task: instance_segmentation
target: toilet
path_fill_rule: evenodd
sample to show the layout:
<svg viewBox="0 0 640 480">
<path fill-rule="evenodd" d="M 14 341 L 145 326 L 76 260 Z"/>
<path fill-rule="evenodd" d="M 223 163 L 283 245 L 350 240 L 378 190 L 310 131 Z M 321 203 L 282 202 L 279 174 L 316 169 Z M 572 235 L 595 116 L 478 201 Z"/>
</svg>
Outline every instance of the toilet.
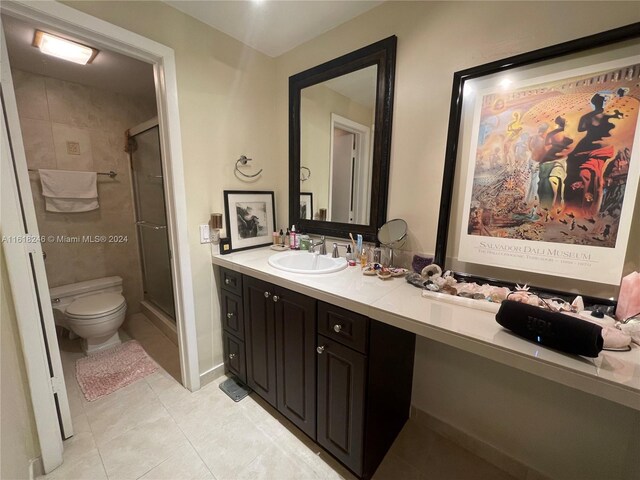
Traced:
<svg viewBox="0 0 640 480">
<path fill-rule="evenodd" d="M 87 355 L 115 346 L 122 342 L 117 331 L 125 319 L 126 309 L 126 301 L 122 294 L 122 278 L 118 276 L 112 276 L 55 287 L 50 289 L 51 300 L 56 324 L 69 330 L 82 338 L 82 348 Z"/>
</svg>

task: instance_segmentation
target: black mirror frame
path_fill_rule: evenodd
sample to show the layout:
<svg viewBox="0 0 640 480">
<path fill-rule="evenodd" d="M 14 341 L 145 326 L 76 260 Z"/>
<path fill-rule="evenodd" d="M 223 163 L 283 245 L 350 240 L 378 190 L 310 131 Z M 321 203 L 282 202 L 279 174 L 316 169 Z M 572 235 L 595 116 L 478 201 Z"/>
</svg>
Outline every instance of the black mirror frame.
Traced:
<svg viewBox="0 0 640 480">
<path fill-rule="evenodd" d="M 394 92 L 397 37 L 392 36 L 292 76 L 289 79 L 289 223 L 294 224 L 299 231 L 337 237 L 347 237 L 349 232 L 362 235 L 366 241 L 375 241 L 378 229 L 386 220 Z M 372 174 L 371 203 L 369 225 L 365 225 L 301 219 L 299 215 L 300 209 L 300 110 L 302 89 L 373 65 L 377 65 L 377 86 Z"/>
</svg>

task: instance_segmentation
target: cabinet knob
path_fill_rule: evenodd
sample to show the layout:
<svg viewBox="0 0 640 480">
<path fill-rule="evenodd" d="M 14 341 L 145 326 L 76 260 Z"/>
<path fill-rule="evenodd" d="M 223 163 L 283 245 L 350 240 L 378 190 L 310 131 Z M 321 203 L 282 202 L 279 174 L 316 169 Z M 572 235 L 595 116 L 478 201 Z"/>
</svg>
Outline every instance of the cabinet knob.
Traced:
<svg viewBox="0 0 640 480">
<path fill-rule="evenodd" d="M 341 332 L 342 329 L 342 325 L 338 324 L 336 324 L 333 326 L 333 330 L 337 333 Z"/>
<path fill-rule="evenodd" d="M 230 285 L 231 281 L 229 278 L 226 278 L 225 280 L 225 284 L 228 285 Z"/>
<path fill-rule="evenodd" d="M 278 295 L 274 295 L 273 297 L 273 301 L 276 302 L 278 302 L 280 298 Z"/>
<path fill-rule="evenodd" d="M 227 319 L 229 319 L 233 318 L 234 314 L 235 313 L 230 312 L 226 314 Z"/>
<path fill-rule="evenodd" d="M 235 353 L 231 353 L 230 355 L 229 353 L 229 359 L 233 359 L 236 358 L 236 354 Z"/>
<path fill-rule="evenodd" d="M 316 350 L 318 354 L 322 354 L 324 352 L 325 348 L 325 347 L 323 344 L 322 346 L 318 346 L 316 349 Z"/>
<path fill-rule="evenodd" d="M 271 294 L 270 292 L 266 292 L 265 290 L 264 295 L 265 296 L 263 297 L 268 298 L 272 295 Z"/>
</svg>

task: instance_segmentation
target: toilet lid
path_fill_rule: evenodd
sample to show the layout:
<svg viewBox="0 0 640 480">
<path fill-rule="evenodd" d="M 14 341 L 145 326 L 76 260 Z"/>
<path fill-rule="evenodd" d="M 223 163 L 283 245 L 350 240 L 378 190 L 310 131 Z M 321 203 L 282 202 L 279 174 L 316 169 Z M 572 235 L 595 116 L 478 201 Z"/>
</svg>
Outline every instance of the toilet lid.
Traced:
<svg viewBox="0 0 640 480">
<path fill-rule="evenodd" d="M 121 294 L 115 293 L 100 293 L 102 294 L 91 295 L 74 300 L 67 308 L 66 313 L 75 317 L 84 317 L 102 315 L 110 313 L 120 308 L 125 303 L 125 299 Z"/>
</svg>

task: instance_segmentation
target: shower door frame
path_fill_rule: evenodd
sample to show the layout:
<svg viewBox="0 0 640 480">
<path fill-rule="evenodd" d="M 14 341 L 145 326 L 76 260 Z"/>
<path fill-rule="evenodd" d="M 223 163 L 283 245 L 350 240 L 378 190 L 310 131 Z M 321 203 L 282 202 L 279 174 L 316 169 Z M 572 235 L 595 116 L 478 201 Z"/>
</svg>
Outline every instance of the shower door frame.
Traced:
<svg viewBox="0 0 640 480">
<path fill-rule="evenodd" d="M 147 261 L 141 231 L 139 228 L 141 223 L 140 214 L 140 195 L 137 184 L 137 174 L 134 165 L 133 157 L 136 149 L 132 149 L 129 153 L 130 165 L 132 173 L 131 177 L 133 194 L 135 205 L 135 209 L 136 231 L 142 271 L 144 291 L 144 300 L 149 301 L 158 309 L 172 319 L 175 327 L 176 316 L 175 309 L 175 293 L 173 290 L 173 271 L 169 272 L 171 279 L 173 302 L 173 316 L 166 312 L 162 306 L 152 299 L 147 299 Z M 129 129 L 128 132 L 128 138 L 133 139 L 137 136 L 155 128 L 159 128 L 158 116 L 156 116 Z M 167 197 L 163 187 L 163 199 L 165 210 L 165 225 L 167 222 L 167 216 L 166 212 L 167 206 Z M 164 180 L 165 174 L 161 159 L 161 168 L 162 174 L 160 178 Z M 169 264 L 171 261 L 171 250 L 169 247 Z M 149 228 L 158 228 L 158 226 L 154 226 Z"/>
<path fill-rule="evenodd" d="M 182 384 L 192 392 L 200 388 L 193 288 L 188 238 L 186 199 L 178 102 L 175 57 L 173 49 L 142 36 L 57 2 L 42 2 L 32 3 L 27 0 L 2 1 L 0 10 L 3 14 L 40 24 L 93 42 L 102 47 L 148 63 L 153 64 L 156 99 L 157 104 L 163 169 L 166 174 L 163 180 L 167 206 L 167 222 L 169 234 L 169 243 L 172 253 L 171 261 Z M 31 385 L 32 403 L 47 407 L 53 400 L 42 395 Z M 25 164 L 18 169 L 17 178 L 20 188 L 30 185 Z M 40 445 L 53 444 L 61 440 L 50 434 L 44 435 L 38 434 Z M 35 349 L 25 348 L 23 354 L 30 362 L 41 363 Z M 32 286 L 18 281 L 11 289 L 30 291 Z M 6 118 L 9 123 L 19 124 L 19 119 L 9 111 Z M 21 322 L 28 321 L 18 316 L 18 328 L 22 336 Z M 38 342 L 33 337 L 25 338 L 25 343 Z M 33 210 L 33 204 L 24 206 Z M 35 211 L 27 212 L 35 217 Z M 23 212 L 15 212 L 19 217 Z"/>
</svg>

